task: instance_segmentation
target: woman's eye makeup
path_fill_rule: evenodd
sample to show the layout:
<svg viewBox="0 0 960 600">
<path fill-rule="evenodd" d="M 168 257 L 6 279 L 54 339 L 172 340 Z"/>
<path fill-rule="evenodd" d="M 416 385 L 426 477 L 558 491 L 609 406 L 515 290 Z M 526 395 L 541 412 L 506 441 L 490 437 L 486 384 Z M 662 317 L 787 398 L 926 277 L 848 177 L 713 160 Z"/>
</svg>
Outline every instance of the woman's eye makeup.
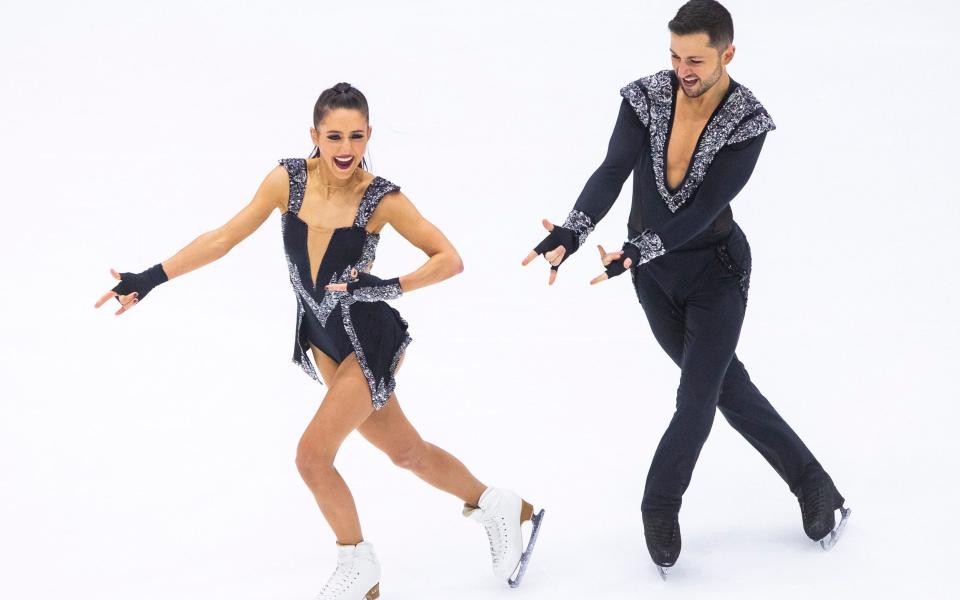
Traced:
<svg viewBox="0 0 960 600">
<path fill-rule="evenodd" d="M 327 140 L 334 141 L 338 141 L 342 138 L 340 134 L 331 134 L 327 136 Z M 364 139 L 364 134 L 360 133 L 351 134 L 350 139 L 355 140 L 359 140 Z"/>
</svg>

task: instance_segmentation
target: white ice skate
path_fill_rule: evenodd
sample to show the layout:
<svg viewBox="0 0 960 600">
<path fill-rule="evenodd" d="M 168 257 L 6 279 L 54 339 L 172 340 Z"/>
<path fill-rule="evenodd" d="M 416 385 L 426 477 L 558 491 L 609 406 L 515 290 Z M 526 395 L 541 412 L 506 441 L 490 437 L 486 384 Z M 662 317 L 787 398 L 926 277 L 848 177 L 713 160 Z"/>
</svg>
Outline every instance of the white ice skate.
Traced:
<svg viewBox="0 0 960 600">
<path fill-rule="evenodd" d="M 356 545 L 338 545 L 337 567 L 314 600 L 375 600 L 379 598 L 380 565 L 374 553 L 372 544 L 368 542 L 362 542 Z"/>
<path fill-rule="evenodd" d="M 519 587 L 534 548 L 544 513 L 543 509 L 534 515 L 533 506 L 511 491 L 497 488 L 488 488 L 480 497 L 478 507 L 464 505 L 463 515 L 483 524 L 488 537 L 494 574 L 508 582 L 511 587 Z M 529 520 L 532 524 L 526 549 L 524 551 L 521 526 Z"/>
</svg>

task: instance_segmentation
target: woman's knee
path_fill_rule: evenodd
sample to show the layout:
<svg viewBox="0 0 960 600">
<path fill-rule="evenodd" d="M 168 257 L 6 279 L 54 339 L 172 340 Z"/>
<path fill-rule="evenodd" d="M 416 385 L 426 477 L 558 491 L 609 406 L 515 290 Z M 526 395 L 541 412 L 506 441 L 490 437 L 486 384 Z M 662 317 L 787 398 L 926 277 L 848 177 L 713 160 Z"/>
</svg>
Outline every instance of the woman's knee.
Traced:
<svg viewBox="0 0 960 600">
<path fill-rule="evenodd" d="M 389 458 L 398 467 L 415 472 L 422 470 L 429 452 L 429 445 L 421 439 L 417 442 L 403 446 L 388 453 Z"/>
<path fill-rule="evenodd" d="M 336 448 L 326 443 L 321 435 L 314 434 L 303 436 L 298 444 L 295 462 L 298 470 L 303 477 L 307 478 L 332 468 L 334 459 L 336 455 Z"/>
</svg>

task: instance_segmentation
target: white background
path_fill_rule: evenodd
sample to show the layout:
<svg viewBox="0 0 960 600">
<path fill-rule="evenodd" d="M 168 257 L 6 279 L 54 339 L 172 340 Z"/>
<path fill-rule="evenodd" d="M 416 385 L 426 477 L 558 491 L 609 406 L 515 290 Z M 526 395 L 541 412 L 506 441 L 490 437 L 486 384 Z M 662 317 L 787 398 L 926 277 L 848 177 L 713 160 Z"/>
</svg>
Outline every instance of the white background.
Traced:
<svg viewBox="0 0 960 600">
<path fill-rule="evenodd" d="M 592 244 L 620 245 L 630 202 L 626 192 L 550 289 L 544 263 L 520 268 L 521 257 L 542 237 L 541 217 L 562 220 L 603 155 L 625 83 L 669 66 L 667 24 L 680 2 L 297 3 L 29 3 L 4 0 L 0 21 L 0 165 L 3 187 L 0 379 L 0 597 L 13 599 L 294 599 L 311 597 L 334 568 L 334 540 L 294 467 L 295 444 L 325 391 L 290 363 L 295 305 L 284 265 L 277 214 L 221 261 L 157 289 L 137 308 L 118 319 L 92 303 L 113 284 L 107 269 L 142 271 L 226 220 L 246 203 L 278 157 L 307 155 L 312 105 L 321 90 L 342 80 L 357 85 L 371 100 L 373 170 L 396 183 L 456 245 L 467 266 L 462 276 L 397 300 L 415 339 L 399 376 L 400 402 L 425 438 L 455 453 L 486 483 L 512 488 L 548 509 L 539 544 L 522 589 L 513 592 L 492 577 L 483 531 L 460 516 L 460 502 L 402 472 L 355 435 L 337 459 L 382 562 L 385 599 L 444 598 L 848 597 L 956 597 L 958 361 L 956 102 L 956 5 L 950 2 L 728 2 L 737 29 L 731 75 L 754 91 L 777 121 L 751 181 L 732 206 L 755 254 L 750 304 L 738 351 L 756 383 L 810 446 L 855 510 L 846 536 L 826 555 L 803 535 L 797 502 L 767 464 L 718 416 L 680 513 L 685 548 L 669 583 L 659 581 L 643 543 L 639 504 L 648 463 L 672 412 L 679 372 L 655 343 L 626 276 L 593 288 L 586 282 L 601 270 Z M 386 277 L 411 272 L 425 258 L 390 230 L 382 241 L 376 273 Z"/>
</svg>

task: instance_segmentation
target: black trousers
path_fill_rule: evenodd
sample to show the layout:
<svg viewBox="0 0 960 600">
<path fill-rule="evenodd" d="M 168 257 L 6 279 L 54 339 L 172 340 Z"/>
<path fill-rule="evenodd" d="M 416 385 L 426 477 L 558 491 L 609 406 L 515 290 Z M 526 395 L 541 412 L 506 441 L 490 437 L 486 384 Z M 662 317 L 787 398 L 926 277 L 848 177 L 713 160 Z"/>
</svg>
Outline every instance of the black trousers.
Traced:
<svg viewBox="0 0 960 600">
<path fill-rule="evenodd" d="M 806 468 L 819 465 L 810 451 L 753 383 L 735 352 L 746 308 L 751 267 L 750 247 L 742 230 L 734 223 L 730 233 L 723 237 L 669 253 L 631 270 L 637 295 L 656 339 L 681 370 L 674 414 L 654 456 L 648 475 L 641 507 L 644 512 L 678 512 L 701 449 L 710 432 L 717 407 L 731 425 L 766 459 L 792 490 L 796 489 Z"/>
</svg>

